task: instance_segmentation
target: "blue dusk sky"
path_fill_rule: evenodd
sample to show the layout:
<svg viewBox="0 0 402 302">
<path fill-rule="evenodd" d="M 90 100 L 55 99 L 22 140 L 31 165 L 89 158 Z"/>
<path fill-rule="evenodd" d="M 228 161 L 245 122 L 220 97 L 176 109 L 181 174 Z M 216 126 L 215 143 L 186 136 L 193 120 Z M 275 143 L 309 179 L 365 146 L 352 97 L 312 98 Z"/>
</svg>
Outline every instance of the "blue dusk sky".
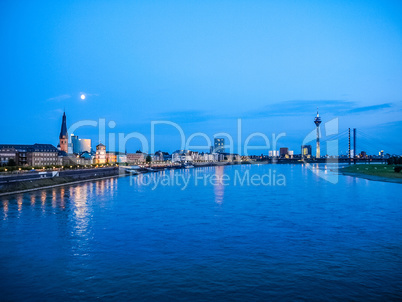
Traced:
<svg viewBox="0 0 402 302">
<path fill-rule="evenodd" d="M 196 132 L 203 132 L 211 138 L 218 132 L 231 133 L 237 146 L 237 119 L 242 119 L 242 142 L 252 132 L 261 132 L 271 138 L 272 134 L 287 133 L 278 142 L 278 146 L 286 146 L 298 153 L 304 137 L 314 129 L 313 120 L 318 106 L 324 123 L 334 118 L 339 118 L 340 153 L 346 152 L 345 130 L 350 127 L 358 129 L 358 151 L 402 153 L 402 1 L 137 1 L 4 1 L 0 2 L 1 75 L 0 90 L 1 96 L 0 143 L 58 143 L 62 113 L 66 110 L 68 126 L 79 121 L 104 119 L 115 122 L 114 133 L 139 132 L 149 138 L 151 121 L 168 120 L 179 124 L 187 137 Z M 163 125 L 156 128 L 155 148 L 171 152 L 179 148 L 179 133 L 171 126 Z M 93 146 L 100 140 L 94 127 L 82 127 L 74 134 L 93 140 Z M 127 143 L 128 152 L 133 152 L 140 147 L 139 141 L 134 139 Z M 203 139 L 195 139 L 192 144 L 205 144 Z M 258 146 L 262 142 L 257 138 L 251 141 Z M 267 150 L 254 150 L 259 154 Z"/>
</svg>

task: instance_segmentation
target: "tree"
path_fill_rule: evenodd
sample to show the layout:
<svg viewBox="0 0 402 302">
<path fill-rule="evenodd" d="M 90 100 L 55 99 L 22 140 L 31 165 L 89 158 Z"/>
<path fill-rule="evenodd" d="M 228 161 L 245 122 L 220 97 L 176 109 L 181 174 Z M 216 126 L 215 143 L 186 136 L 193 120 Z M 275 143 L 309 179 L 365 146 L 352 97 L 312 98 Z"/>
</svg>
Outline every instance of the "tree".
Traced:
<svg viewBox="0 0 402 302">
<path fill-rule="evenodd" d="M 15 160 L 11 158 L 11 159 L 8 160 L 8 164 L 6 165 L 11 166 L 16 166 L 16 164 Z"/>
<path fill-rule="evenodd" d="M 149 154 L 146 158 L 146 163 L 150 163 L 152 160 L 152 159 L 150 155 Z"/>
</svg>

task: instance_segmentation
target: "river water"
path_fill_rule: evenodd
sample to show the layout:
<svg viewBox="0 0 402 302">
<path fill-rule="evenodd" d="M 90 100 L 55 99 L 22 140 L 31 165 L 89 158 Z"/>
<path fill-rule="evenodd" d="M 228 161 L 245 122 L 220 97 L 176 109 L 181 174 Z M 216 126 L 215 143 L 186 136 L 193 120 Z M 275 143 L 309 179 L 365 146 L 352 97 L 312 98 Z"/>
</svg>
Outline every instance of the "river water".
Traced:
<svg viewBox="0 0 402 302">
<path fill-rule="evenodd" d="M 23 301 L 28 300 L 91 300 L 214 301 L 321 300 L 389 300 L 402 299 L 402 222 L 401 185 L 342 176 L 334 183 L 324 180 L 304 165 L 241 165 L 243 166 L 209 167 L 152 173 L 142 176 L 114 178 L 16 195 L 0 197 L 0 288 L 1 300 Z M 318 170 L 331 174 L 330 167 L 320 165 Z"/>
</svg>

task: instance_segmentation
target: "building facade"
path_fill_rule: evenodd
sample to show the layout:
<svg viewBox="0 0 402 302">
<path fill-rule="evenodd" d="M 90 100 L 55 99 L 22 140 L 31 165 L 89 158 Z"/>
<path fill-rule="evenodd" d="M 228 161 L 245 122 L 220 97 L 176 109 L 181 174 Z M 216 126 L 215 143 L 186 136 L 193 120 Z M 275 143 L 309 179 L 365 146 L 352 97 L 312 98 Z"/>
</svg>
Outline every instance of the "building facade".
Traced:
<svg viewBox="0 0 402 302">
<path fill-rule="evenodd" d="M 284 147 L 282 148 L 280 148 L 279 153 L 280 153 L 280 157 L 286 157 L 284 156 L 288 155 L 288 148 Z"/>
<path fill-rule="evenodd" d="M 138 152 L 139 153 L 130 153 L 126 154 L 126 159 L 127 163 L 132 164 L 142 164 L 146 162 L 146 155 L 147 154 Z"/>
<path fill-rule="evenodd" d="M 107 163 L 111 164 L 115 164 L 117 162 L 117 158 L 115 152 L 106 152 L 106 159 Z"/>
<path fill-rule="evenodd" d="M 94 163 L 97 164 L 103 164 L 107 163 L 107 157 L 106 150 L 106 146 L 101 143 L 100 144 L 96 146 L 95 161 Z"/>
<path fill-rule="evenodd" d="M 277 150 L 270 150 L 269 153 L 269 157 L 278 157 L 279 155 L 279 151 Z"/>
<path fill-rule="evenodd" d="M 50 166 L 61 165 L 61 157 L 59 156 L 59 152 L 57 148 L 50 144 L 19 145 L 6 145 L 2 144 L 4 145 L 0 145 L 0 160 L 3 162 L 12 158 L 18 166 L 30 166 L 37 167 Z"/>
<path fill-rule="evenodd" d="M 72 153 L 76 154 L 80 154 L 86 152 L 90 153 L 91 151 L 91 139 L 82 139 L 77 136 L 72 134 L 71 137 Z"/>
<path fill-rule="evenodd" d="M 225 142 L 224 138 L 214 138 L 214 153 L 225 153 Z"/>
<path fill-rule="evenodd" d="M 13 161 L 16 166 L 18 162 L 18 154 L 17 150 L 13 147 L 9 147 L 5 146 L 6 147 L 0 148 L 0 165 L 2 166 L 11 165 L 11 164 Z"/>
<path fill-rule="evenodd" d="M 302 157 L 310 157 L 312 154 L 312 146 L 310 145 L 302 145 L 301 147 L 301 151 Z"/>
</svg>

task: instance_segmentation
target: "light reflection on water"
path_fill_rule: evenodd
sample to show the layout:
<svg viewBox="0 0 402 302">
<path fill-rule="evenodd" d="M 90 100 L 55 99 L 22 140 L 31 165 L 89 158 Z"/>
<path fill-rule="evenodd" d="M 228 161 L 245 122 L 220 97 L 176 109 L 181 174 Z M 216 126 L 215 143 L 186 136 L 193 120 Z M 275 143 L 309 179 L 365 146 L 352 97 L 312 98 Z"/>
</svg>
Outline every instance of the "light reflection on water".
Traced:
<svg viewBox="0 0 402 302">
<path fill-rule="evenodd" d="M 28 203 L 31 207 L 35 208 L 39 205 L 44 212 L 53 208 L 65 208 L 66 197 L 69 201 L 73 201 L 73 204 L 69 204 L 69 206 L 75 205 L 76 209 L 83 210 L 87 203 L 89 199 L 95 196 L 108 196 L 112 197 L 116 194 L 118 186 L 117 187 L 118 179 L 116 178 L 111 178 L 89 183 L 84 183 L 72 186 L 60 187 L 55 187 L 51 189 L 43 190 L 37 190 L 22 194 L 9 195 L 0 198 L 2 202 L 2 212 L 5 217 L 9 208 L 10 200 L 15 202 L 16 208 L 18 212 L 29 209 L 27 207 Z"/>
<path fill-rule="evenodd" d="M 193 177 L 197 174 L 234 177 L 234 171 L 258 173 L 267 173 L 270 168 L 286 175 L 286 187 L 258 187 L 224 186 L 219 183 L 195 186 L 191 181 L 186 191 L 176 186 L 159 187 L 155 190 L 138 182 L 130 186 L 129 178 L 113 178 L 11 196 L 0 197 L 0 210 L 2 214 L 0 244 L 0 291 L 6 300 L 40 299 L 44 292 L 53 299 L 87 300 L 91 299 L 130 300 L 284 300 L 310 300 L 315 298 L 345 300 L 360 300 L 375 297 L 397 300 L 402 292 L 402 273 L 395 268 L 402 267 L 402 211 L 399 198 L 400 185 L 365 180 L 342 176 L 336 185 L 323 181 L 303 165 L 243 165 L 227 167 L 209 167 L 161 172 L 138 176 L 138 178 L 180 174 Z M 316 166 L 330 173 L 330 168 Z"/>
<path fill-rule="evenodd" d="M 223 202 L 224 192 L 224 183 L 222 178 L 224 174 L 224 167 L 222 166 L 218 166 L 215 168 L 215 172 L 216 180 L 214 183 L 215 201 L 217 204 L 221 204 Z"/>
</svg>

